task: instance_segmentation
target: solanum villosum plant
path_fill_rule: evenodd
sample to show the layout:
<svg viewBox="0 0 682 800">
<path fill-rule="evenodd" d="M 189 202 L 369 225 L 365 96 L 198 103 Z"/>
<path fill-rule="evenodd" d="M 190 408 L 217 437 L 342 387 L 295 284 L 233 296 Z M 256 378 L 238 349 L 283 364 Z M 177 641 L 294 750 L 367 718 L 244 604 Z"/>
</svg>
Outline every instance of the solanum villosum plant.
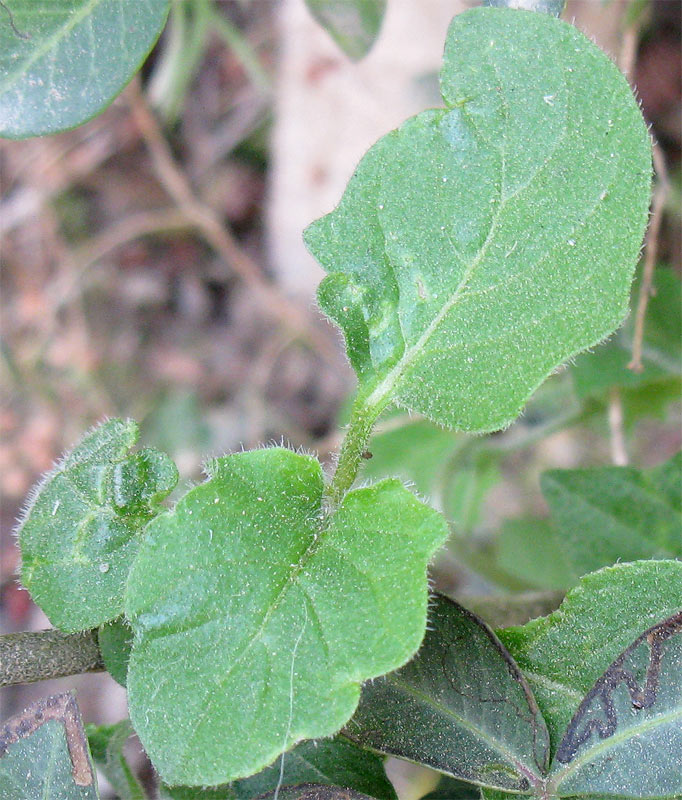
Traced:
<svg viewBox="0 0 682 800">
<path fill-rule="evenodd" d="M 395 798 L 379 754 L 392 754 L 450 775 L 437 797 L 675 798 L 682 794 L 682 567 L 678 457 L 650 471 L 617 468 L 549 473 L 542 479 L 555 527 L 546 524 L 537 547 L 550 549 L 545 585 L 570 590 L 557 612 L 496 633 L 462 605 L 428 591 L 427 567 L 450 534 L 446 519 L 394 477 L 355 487 L 377 418 L 393 405 L 451 429 L 480 434 L 508 427 L 546 377 L 576 354 L 601 342 L 623 323 L 647 220 L 651 177 L 651 140 L 629 85 L 608 57 L 575 28 L 549 14 L 502 8 L 475 8 L 455 17 L 448 32 L 440 80 L 444 107 L 422 112 L 379 140 L 363 157 L 337 208 L 305 230 L 306 244 L 328 273 L 319 289 L 319 306 L 341 328 L 359 385 L 334 471 L 327 477 L 316 457 L 277 447 L 227 455 L 206 463 L 206 479 L 168 507 L 163 502 L 177 483 L 177 470 L 166 454 L 136 447 L 137 424 L 113 418 L 92 429 L 34 491 L 19 528 L 23 583 L 56 627 L 69 634 L 99 628 L 99 647 L 108 670 L 127 687 L 131 721 L 90 730 L 90 752 L 71 696 L 53 697 L 6 726 L 0 740 L 0 797 L 97 798 L 90 753 L 122 797 L 145 797 L 120 750 L 134 729 L 161 778 L 161 798 L 210 798 Z M 536 547 L 511 527 L 503 536 L 502 551 L 531 552 Z M 602 513 L 600 529 L 581 528 L 580 502 Z M 643 511 L 618 513 L 620 496 L 640 492 Z"/>
</svg>

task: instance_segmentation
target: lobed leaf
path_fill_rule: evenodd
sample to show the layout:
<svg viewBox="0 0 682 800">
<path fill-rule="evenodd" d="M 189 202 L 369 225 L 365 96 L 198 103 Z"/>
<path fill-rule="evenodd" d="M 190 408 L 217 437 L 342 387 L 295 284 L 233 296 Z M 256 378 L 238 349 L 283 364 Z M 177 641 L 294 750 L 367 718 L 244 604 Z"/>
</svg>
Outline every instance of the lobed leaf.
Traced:
<svg viewBox="0 0 682 800">
<path fill-rule="evenodd" d="M 386 0 L 305 0 L 311 14 L 325 29 L 343 51 L 353 60 L 359 60 L 367 54 L 378 36 L 386 9 Z"/>
<path fill-rule="evenodd" d="M 159 503 L 177 484 L 177 469 L 165 454 L 152 449 L 130 452 L 138 437 L 138 426 L 131 420 L 111 419 L 91 430 L 42 482 L 28 506 L 18 530 L 22 559 L 22 582 L 53 625 L 67 632 L 90 629 L 121 615 L 123 608 L 123 590 L 130 566 L 138 548 L 140 531 L 160 509 Z"/>
<path fill-rule="evenodd" d="M 368 406 L 380 407 L 390 399 L 443 425 L 471 431 L 493 431 L 512 421 L 535 388 L 558 364 L 608 335 L 625 317 L 629 288 L 646 224 L 651 174 L 650 143 L 646 127 L 625 79 L 607 57 L 573 27 L 551 16 L 498 8 L 476 8 L 459 15 L 450 24 L 440 84 L 447 108 L 423 112 L 377 142 L 361 161 L 337 209 L 308 227 L 304 238 L 329 275 L 319 287 L 320 306 L 344 331 L 349 356 Z"/>
<path fill-rule="evenodd" d="M 73 693 L 66 693 L 41 699 L 6 722 L 0 730 L 0 797 L 15 800 L 35 800 L 39 798 L 58 798 L 62 800 L 98 800 L 97 778 L 92 763 L 78 707 Z"/>
<path fill-rule="evenodd" d="M 433 598 L 427 634 L 417 656 L 403 668 L 365 685 L 359 707 L 346 731 L 358 744 L 429 766 L 464 780 L 489 787 L 526 792 L 540 783 L 549 763 L 549 736 L 544 721 L 526 681 L 511 657 L 490 629 L 479 619 L 454 602 L 438 595 Z"/>
<path fill-rule="evenodd" d="M 498 631 L 499 638 L 509 650 L 528 680 L 549 729 L 554 752 L 585 697 L 612 663 L 627 648 L 648 628 L 677 613 L 682 607 L 682 562 L 650 560 L 612 566 L 587 575 L 569 592 L 558 610 L 546 617 L 534 620 L 523 626 Z"/>
<path fill-rule="evenodd" d="M 357 704 L 362 681 L 400 666 L 416 651 L 423 635 L 426 612 L 426 564 L 448 534 L 443 518 L 417 500 L 395 479 L 348 493 L 333 517 L 322 518 L 323 480 L 319 461 L 280 448 L 232 455 L 211 463 L 209 480 L 186 494 L 172 511 L 151 522 L 129 577 L 125 611 L 135 635 L 128 671 L 130 715 L 136 730 L 163 779 L 170 784 L 213 785 L 255 774 L 303 738 L 320 738 L 335 732 L 350 718 Z M 215 730 L 230 730 L 230 737 L 215 736 Z"/>
<path fill-rule="evenodd" d="M 0 137 L 20 138 L 50 134 L 80 125 L 104 109 L 133 77 L 152 48 L 164 26 L 170 0 L 147 0 L 143 2 L 111 0 L 7 0 L 0 7 Z"/>
</svg>

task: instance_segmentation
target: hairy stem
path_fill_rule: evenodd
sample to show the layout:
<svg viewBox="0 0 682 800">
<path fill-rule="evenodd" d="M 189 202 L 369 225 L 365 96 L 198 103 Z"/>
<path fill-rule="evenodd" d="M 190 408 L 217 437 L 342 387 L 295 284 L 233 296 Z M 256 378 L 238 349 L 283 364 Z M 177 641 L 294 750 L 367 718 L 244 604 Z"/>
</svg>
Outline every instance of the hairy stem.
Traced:
<svg viewBox="0 0 682 800">
<path fill-rule="evenodd" d="M 102 671 L 104 667 L 97 640 L 96 629 L 74 634 L 66 634 L 57 630 L 46 630 L 37 632 L 24 632 L 0 635 L 0 687 L 20 683 L 28 683 L 47 679 L 58 678 L 80 673 Z"/>
</svg>

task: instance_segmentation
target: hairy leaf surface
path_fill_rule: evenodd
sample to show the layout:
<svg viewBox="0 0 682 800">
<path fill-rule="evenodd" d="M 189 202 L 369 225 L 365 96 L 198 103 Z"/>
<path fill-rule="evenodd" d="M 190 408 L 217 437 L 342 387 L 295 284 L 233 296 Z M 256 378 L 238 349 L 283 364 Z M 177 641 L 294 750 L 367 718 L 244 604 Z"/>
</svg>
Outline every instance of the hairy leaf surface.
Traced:
<svg viewBox="0 0 682 800">
<path fill-rule="evenodd" d="M 280 448 L 227 456 L 210 464 L 210 479 L 183 496 L 172 513 L 163 514 L 150 524 L 127 586 L 126 613 L 136 634 L 127 675 L 132 723 L 163 778 L 170 784 L 217 784 L 254 774 L 301 739 L 322 737 L 337 731 L 355 711 L 362 681 L 400 666 L 419 648 L 426 617 L 426 565 L 447 534 L 446 522 L 393 479 L 348 494 L 334 515 L 324 521 L 321 506 L 323 480 L 319 461 Z M 229 729 L 230 737 L 216 736 L 215 731 Z"/>
<path fill-rule="evenodd" d="M 177 484 L 177 469 L 166 455 L 153 449 L 130 452 L 138 437 L 137 424 L 131 420 L 111 419 L 90 431 L 44 480 L 37 490 L 25 513 L 18 532 L 22 558 L 22 581 L 54 626 L 69 633 L 95 627 L 122 614 L 124 585 L 139 543 L 139 532 L 160 509 L 159 503 Z"/>
<path fill-rule="evenodd" d="M 682 607 L 682 561 L 651 561 L 614 565 L 586 576 L 568 594 L 558 610 L 547 616 L 530 622 L 523 626 L 497 631 L 500 637 L 528 679 L 548 727 L 555 750 L 584 698 L 615 659 L 648 628 L 677 613 Z"/>
<path fill-rule="evenodd" d="M 204 800 L 250 800 L 275 790 L 308 783 L 354 789 L 379 800 L 396 800 L 395 790 L 386 776 L 382 758 L 341 737 L 303 742 L 279 758 L 271 765 L 257 775 L 206 791 L 189 787 L 163 787 L 162 800 Z"/>
<path fill-rule="evenodd" d="M 314 18 L 320 23 L 343 51 L 353 60 L 358 60 L 367 54 L 379 33 L 386 6 L 386 0 L 306 0 L 306 4 Z"/>
<path fill-rule="evenodd" d="M 122 616 L 100 627 L 97 634 L 99 647 L 105 667 L 112 677 L 122 686 L 126 686 L 127 671 L 133 635 L 129 626 Z"/>
<path fill-rule="evenodd" d="M 11 718 L 0 729 L 0 797 L 9 800 L 35 800 L 42 798 L 65 800 L 99 800 L 97 781 L 79 711 L 73 694 L 67 693 L 41 699 L 19 714 Z"/>
<path fill-rule="evenodd" d="M 160 34 L 167 16 L 169 0 L 146 0 L 142 2 L 122 0 L 5 0 L 0 7 L 0 136 L 19 138 L 49 134 L 77 126 L 104 109 L 125 86 L 139 68 Z"/>
<path fill-rule="evenodd" d="M 380 407 L 390 399 L 437 422 L 463 430 L 488 431 L 503 427 L 516 417 L 530 394 L 558 364 L 609 334 L 625 317 L 630 284 L 647 220 L 651 167 L 649 135 L 626 81 L 605 55 L 573 27 L 548 15 L 497 8 L 477 8 L 456 16 L 448 35 L 440 84 L 447 108 L 423 112 L 377 142 L 363 158 L 337 209 L 308 228 L 305 237 L 309 248 L 329 274 L 318 289 L 321 308 L 344 329 L 348 353 L 369 405 Z"/>
<path fill-rule="evenodd" d="M 417 656 L 403 668 L 365 685 L 359 707 L 347 729 L 347 734 L 361 745 L 421 763 L 468 781 L 495 788 L 523 791 L 539 783 L 549 763 L 549 737 L 544 721 L 525 679 L 508 653 L 488 627 L 464 608 L 442 596 L 435 596 L 429 616 L 429 629 Z"/>
<path fill-rule="evenodd" d="M 682 748 L 682 611 L 651 627 L 635 639 L 599 678 L 580 705 L 558 747 L 549 781 L 560 796 L 602 792 L 606 794 L 632 798 L 672 798 L 682 792 L 682 770 L 679 765 Z"/>
</svg>

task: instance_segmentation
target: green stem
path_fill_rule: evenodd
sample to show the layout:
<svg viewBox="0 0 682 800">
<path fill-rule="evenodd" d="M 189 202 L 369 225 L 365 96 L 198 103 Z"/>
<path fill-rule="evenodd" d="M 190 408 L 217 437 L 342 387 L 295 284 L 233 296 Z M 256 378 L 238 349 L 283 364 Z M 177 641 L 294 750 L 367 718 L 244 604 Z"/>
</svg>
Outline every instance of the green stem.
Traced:
<svg viewBox="0 0 682 800">
<path fill-rule="evenodd" d="M 383 399 L 372 405 L 368 404 L 364 395 L 359 395 L 354 404 L 349 423 L 341 448 L 336 469 L 332 479 L 325 493 L 324 504 L 328 515 L 333 513 L 339 505 L 347 491 L 351 488 L 357 476 L 363 456 L 367 448 L 375 422 L 388 403 L 388 399 Z"/>
</svg>

